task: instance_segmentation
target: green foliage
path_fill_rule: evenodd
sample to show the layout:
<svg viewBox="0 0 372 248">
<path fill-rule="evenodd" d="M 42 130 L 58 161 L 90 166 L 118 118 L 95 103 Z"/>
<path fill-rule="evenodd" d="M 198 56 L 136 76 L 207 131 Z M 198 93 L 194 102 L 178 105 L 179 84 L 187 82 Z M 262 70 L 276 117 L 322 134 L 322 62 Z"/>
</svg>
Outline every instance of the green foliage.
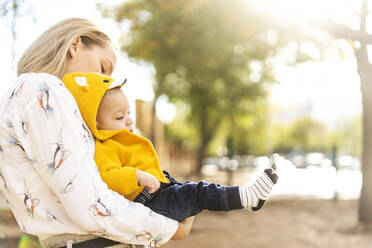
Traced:
<svg viewBox="0 0 372 248">
<path fill-rule="evenodd" d="M 189 122 L 187 118 L 189 118 L 190 110 L 189 106 L 182 102 L 179 101 L 175 103 L 177 110 L 177 114 L 174 120 L 169 124 L 165 126 L 165 135 L 169 141 L 175 145 L 175 146 L 184 148 L 188 150 L 193 150 L 197 149 L 199 141 L 198 138 L 197 131 L 194 126 L 188 124 Z"/>
<path fill-rule="evenodd" d="M 361 156 L 362 146 L 362 117 L 358 117 L 354 119 L 340 121 L 333 131 L 330 136 L 330 142 L 336 146 L 337 146 L 339 153 L 344 154 L 348 154 L 359 157 Z"/>
<path fill-rule="evenodd" d="M 240 154 L 251 154 L 260 155 L 267 154 L 269 147 L 268 130 L 271 124 L 267 123 L 266 103 L 264 99 L 260 101 L 251 102 L 252 113 L 234 117 L 234 118 L 220 124 L 213 139 L 209 144 L 207 154 L 209 156 L 216 156 L 218 149 L 225 146 L 228 148 L 229 155 Z M 187 149 L 197 149 L 198 147 L 197 131 L 193 125 L 188 125 L 189 121 L 188 118 L 192 118 L 189 107 L 183 103 L 177 102 L 176 104 L 178 113 L 174 121 L 166 126 L 166 133 L 167 139 L 177 146 L 186 148 Z"/>
<path fill-rule="evenodd" d="M 129 31 L 122 39 L 122 49 L 131 57 L 152 63 L 156 71 L 155 100 L 162 94 L 166 94 L 172 103 L 181 102 L 189 107 L 188 115 L 177 119 L 167 127 L 166 133 L 169 139 L 178 145 L 183 144 L 185 139 L 189 138 L 189 145 L 199 148 L 198 157 L 199 163 L 206 152 L 212 153 L 216 146 L 226 145 L 226 140 L 229 136 L 232 152 L 241 153 L 253 152 L 259 154 L 267 152 L 268 146 L 266 142 L 267 128 L 265 121 L 266 110 L 263 106 L 266 84 L 273 81 L 272 64 L 271 59 L 281 52 L 280 47 L 293 40 L 301 40 L 298 30 L 290 28 L 281 34 L 284 38 L 278 37 L 278 33 L 284 30 L 265 15 L 260 14 L 244 0 L 171 0 L 129 0 L 109 11 L 105 7 L 100 7 L 106 16 L 114 17 L 117 22 L 124 22 L 130 25 Z M 295 60 L 289 62 L 293 63 L 297 59 L 305 59 L 304 56 L 295 56 Z M 210 149 L 206 149 L 212 141 Z"/>
<path fill-rule="evenodd" d="M 269 153 L 269 143 L 270 139 L 267 132 L 269 125 L 267 116 L 266 101 L 263 99 L 251 103 L 252 113 L 248 115 L 237 116 L 229 121 L 229 134 L 231 138 L 231 155 L 238 154 L 248 154 L 261 155 Z M 226 144 L 227 148 L 228 146 L 227 142 Z"/>
<path fill-rule="evenodd" d="M 116 12 L 117 21 L 128 18 L 131 22 L 130 40 L 123 45 L 123 49 L 128 52 L 129 56 L 149 61 L 153 63 L 156 69 L 156 75 L 158 82 L 155 90 L 159 93 L 166 93 L 171 99 L 178 98 L 199 105 L 199 101 L 214 104 L 214 108 L 226 110 L 225 102 L 249 93 L 253 95 L 263 92 L 259 84 L 252 85 L 249 77 L 242 74 L 250 74 L 249 61 L 255 58 L 260 60 L 264 59 L 269 51 L 267 42 L 259 35 L 265 32 L 264 20 L 248 9 L 244 1 L 203 1 L 199 0 L 181 1 L 166 1 L 129 1 L 122 5 Z M 216 96 L 224 96 L 224 99 L 215 99 Z"/>
<path fill-rule="evenodd" d="M 352 120 L 344 120 L 334 127 L 328 128 L 320 122 L 311 118 L 302 118 L 297 120 L 293 123 L 288 125 L 274 125 L 271 127 L 272 131 L 271 132 L 273 136 L 273 150 L 277 152 L 288 152 L 295 150 L 306 152 L 311 152 L 318 151 L 331 153 L 332 147 L 335 146 L 340 154 L 346 154 L 360 157 L 361 147 L 361 118 L 359 117 Z"/>
<path fill-rule="evenodd" d="M 305 152 L 309 152 L 312 149 L 319 149 L 324 148 L 326 144 L 323 143 L 326 132 L 325 125 L 309 117 L 307 118 L 303 118 L 296 121 L 292 126 L 290 132 L 290 137 L 294 143 L 294 147 Z"/>
<path fill-rule="evenodd" d="M 253 11 L 244 0 L 227 1 L 219 0 L 199 0 L 149 1 L 134 0 L 126 2 L 116 9 L 115 13 L 116 21 L 129 20 L 131 24 L 130 32 L 127 39 L 123 41 L 123 49 L 132 57 L 151 62 L 156 70 L 155 97 L 165 93 L 172 102 L 181 101 L 190 106 L 189 120 L 194 126 L 200 139 L 200 145 L 207 145 L 213 137 L 221 124 L 234 118 L 248 114 L 252 114 L 251 103 L 264 96 L 264 84 L 272 80 L 269 68 L 265 62 L 272 49 L 265 35 L 269 28 L 267 19 Z"/>
</svg>

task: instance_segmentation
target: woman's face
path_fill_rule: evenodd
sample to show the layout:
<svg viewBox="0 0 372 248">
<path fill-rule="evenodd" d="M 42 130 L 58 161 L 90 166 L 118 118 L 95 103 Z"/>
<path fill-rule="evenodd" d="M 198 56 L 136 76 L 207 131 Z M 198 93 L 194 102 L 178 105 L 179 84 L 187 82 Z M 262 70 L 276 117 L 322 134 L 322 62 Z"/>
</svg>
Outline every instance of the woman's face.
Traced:
<svg viewBox="0 0 372 248">
<path fill-rule="evenodd" d="M 106 75 L 110 77 L 116 65 L 116 57 L 114 52 L 112 46 L 108 44 L 103 47 L 95 45 L 88 47 L 83 44 L 79 37 L 69 48 L 68 55 L 62 77 L 65 74 L 73 72 L 94 72 Z"/>
</svg>

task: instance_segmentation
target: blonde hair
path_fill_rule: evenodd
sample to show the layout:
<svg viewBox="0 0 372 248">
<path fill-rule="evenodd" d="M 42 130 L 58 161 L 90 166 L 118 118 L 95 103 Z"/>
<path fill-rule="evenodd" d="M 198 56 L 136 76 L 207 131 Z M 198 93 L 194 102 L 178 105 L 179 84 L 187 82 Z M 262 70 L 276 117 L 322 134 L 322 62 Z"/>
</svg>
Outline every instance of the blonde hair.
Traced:
<svg viewBox="0 0 372 248">
<path fill-rule="evenodd" d="M 93 45 L 97 45 L 103 47 L 108 44 L 112 44 L 111 39 L 99 29 L 99 27 L 88 20 L 80 18 L 68 18 L 52 26 L 39 36 L 28 48 L 24 53 L 18 62 L 17 71 L 18 76 L 23 73 L 32 72 L 45 72 L 54 75 L 58 77 L 62 77 L 63 70 L 65 65 L 69 47 L 76 38 L 80 37 L 82 42 L 85 46 L 90 47 Z"/>
</svg>

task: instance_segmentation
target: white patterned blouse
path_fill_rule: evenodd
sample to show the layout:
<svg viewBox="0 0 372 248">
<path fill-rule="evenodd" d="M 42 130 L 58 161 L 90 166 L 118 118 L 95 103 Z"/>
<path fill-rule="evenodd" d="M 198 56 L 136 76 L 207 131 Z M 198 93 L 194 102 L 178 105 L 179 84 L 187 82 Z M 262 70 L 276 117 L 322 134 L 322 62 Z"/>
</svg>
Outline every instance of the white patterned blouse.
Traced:
<svg viewBox="0 0 372 248">
<path fill-rule="evenodd" d="M 159 245 L 166 243 L 175 232 L 178 226 L 177 222 L 156 213 L 141 204 L 132 202 L 115 192 L 111 191 L 101 179 L 94 160 L 94 151 L 95 147 L 93 137 L 82 118 L 74 98 L 63 84 L 57 77 L 44 73 L 27 73 L 20 76 L 10 90 L 0 98 L 0 189 L 3 193 L 20 227 L 24 232 L 39 236 L 41 240 L 60 234 L 91 234 L 105 237 L 125 243 L 149 245 L 155 243 Z"/>
</svg>

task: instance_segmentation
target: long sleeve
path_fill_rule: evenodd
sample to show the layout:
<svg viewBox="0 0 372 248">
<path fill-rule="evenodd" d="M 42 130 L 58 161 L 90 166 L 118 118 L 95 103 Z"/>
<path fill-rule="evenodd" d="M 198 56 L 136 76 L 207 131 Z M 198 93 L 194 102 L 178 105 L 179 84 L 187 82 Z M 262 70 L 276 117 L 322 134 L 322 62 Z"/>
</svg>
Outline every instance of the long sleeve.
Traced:
<svg viewBox="0 0 372 248">
<path fill-rule="evenodd" d="M 36 213 L 43 204 L 43 199 L 52 196 L 56 198 L 56 205 L 61 205 L 64 212 L 61 216 L 66 215 L 67 220 L 60 220 L 65 223 L 69 222 L 88 233 L 107 237 L 121 242 L 137 244 L 148 244 L 153 241 L 163 244 L 167 242 L 176 231 L 178 223 L 175 221 L 153 212 L 143 205 L 131 202 L 115 192 L 110 190 L 101 179 L 94 161 L 91 148 L 94 150 L 94 142 L 82 119 L 75 102 L 72 97 L 59 79 L 47 74 L 33 74 L 23 77 L 23 91 L 18 94 L 16 99 L 9 98 L 10 104 L 9 111 L 14 114 L 11 121 L 17 135 L 13 143 L 26 153 L 38 175 L 51 191 L 50 196 L 39 195 L 38 204 L 31 210 Z M 55 212 L 61 211 L 56 208 Z"/>
<path fill-rule="evenodd" d="M 126 197 L 127 199 L 132 200 L 136 197 L 143 188 L 138 185 L 136 176 L 137 168 L 129 166 L 122 165 L 120 158 L 120 151 L 113 140 L 109 140 L 101 144 L 101 142 L 96 140 L 95 160 L 100 173 L 103 180 L 108 186 L 111 189 Z"/>
</svg>

